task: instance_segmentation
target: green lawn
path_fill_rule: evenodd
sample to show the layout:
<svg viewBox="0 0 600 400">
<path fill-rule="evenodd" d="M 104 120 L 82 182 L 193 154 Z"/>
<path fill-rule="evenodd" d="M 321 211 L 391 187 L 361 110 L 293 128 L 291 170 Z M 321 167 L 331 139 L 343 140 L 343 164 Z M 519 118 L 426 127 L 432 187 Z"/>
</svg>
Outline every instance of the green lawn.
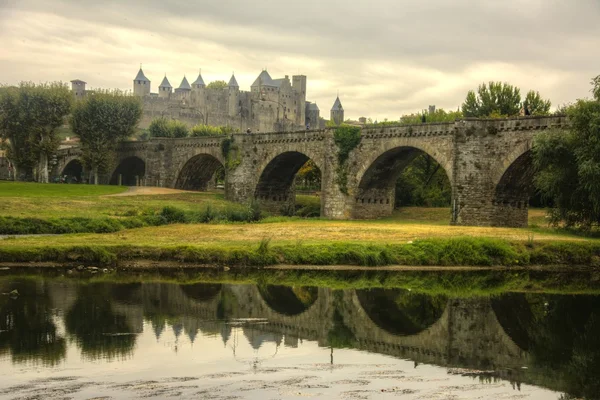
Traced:
<svg viewBox="0 0 600 400">
<path fill-rule="evenodd" d="M 120 186 L 98 185 L 62 184 L 53 184 L 55 183 L 44 184 L 25 182 L 20 182 L 0 181 L 0 197 L 27 198 L 65 198 L 97 196 L 121 193 L 127 190 L 127 187 Z"/>
</svg>

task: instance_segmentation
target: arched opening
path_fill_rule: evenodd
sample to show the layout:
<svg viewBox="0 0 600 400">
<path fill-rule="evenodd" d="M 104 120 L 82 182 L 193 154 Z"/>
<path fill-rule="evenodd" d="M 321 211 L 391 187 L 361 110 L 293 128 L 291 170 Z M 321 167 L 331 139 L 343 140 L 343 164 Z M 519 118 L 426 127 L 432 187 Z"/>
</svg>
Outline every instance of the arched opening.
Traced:
<svg viewBox="0 0 600 400">
<path fill-rule="evenodd" d="M 279 155 L 269 162 L 260 176 L 255 192 L 255 197 L 264 208 L 270 211 L 287 215 L 320 216 L 321 202 L 320 194 L 321 174 L 319 168 L 308 156 L 299 152 L 286 152 Z M 296 186 L 308 185 L 307 190 L 300 198 L 296 199 Z M 319 191 L 315 190 L 318 186 Z"/>
<path fill-rule="evenodd" d="M 355 198 L 354 217 L 361 219 L 379 218 L 391 215 L 396 208 L 408 206 L 435 207 L 449 207 L 451 200 L 451 184 L 445 169 L 434 157 L 419 149 L 412 147 L 397 147 L 382 154 L 372 163 L 362 177 Z"/>
<path fill-rule="evenodd" d="M 79 159 L 73 159 L 65 166 L 61 172 L 60 177 L 65 178 L 66 176 L 65 183 L 78 183 L 82 182 L 83 176 L 83 165 Z"/>
<path fill-rule="evenodd" d="M 204 191 L 217 188 L 222 188 L 224 185 L 225 175 L 225 171 L 223 166 L 219 160 L 211 155 L 205 154 L 199 154 L 189 159 L 185 164 L 180 171 L 175 184 L 175 188 L 185 190 Z"/>
<path fill-rule="evenodd" d="M 414 335 L 425 330 L 437 322 L 444 312 L 448 302 L 447 296 L 431 296 L 424 294 L 413 293 L 403 289 L 368 289 L 366 290 L 357 290 L 356 293 L 363 309 L 373 323 L 389 333 L 396 335 Z"/>
<path fill-rule="evenodd" d="M 284 315 L 291 316 L 300 314 L 304 312 L 314 304 L 318 296 L 318 289 L 315 287 L 294 287 L 269 285 L 267 286 L 259 286 L 258 289 L 263 299 L 273 311 Z"/>
<path fill-rule="evenodd" d="M 201 302 L 205 302 L 209 301 L 213 299 L 220 293 L 221 289 L 221 284 L 203 284 L 199 284 L 185 285 L 180 285 L 180 287 L 187 297 L 194 300 Z"/>
<path fill-rule="evenodd" d="M 531 151 L 527 151 L 515 160 L 504 173 L 496 187 L 492 204 L 495 208 L 493 215 L 492 226 L 526 227 L 528 224 L 529 200 L 531 195 L 534 191 L 533 179 L 534 175 L 534 170 Z"/>
<path fill-rule="evenodd" d="M 113 173 L 110 180 L 110 185 L 116 185 L 120 184 L 126 186 L 137 186 L 142 185 L 145 177 L 145 162 L 138 157 L 132 156 L 121 161 Z"/>
</svg>

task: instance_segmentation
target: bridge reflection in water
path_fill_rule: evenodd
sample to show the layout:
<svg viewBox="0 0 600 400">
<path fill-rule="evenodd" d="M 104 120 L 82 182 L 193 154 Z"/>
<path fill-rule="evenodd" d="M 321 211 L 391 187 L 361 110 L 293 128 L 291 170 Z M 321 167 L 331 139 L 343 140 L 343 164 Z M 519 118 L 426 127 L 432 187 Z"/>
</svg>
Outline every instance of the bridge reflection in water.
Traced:
<svg viewBox="0 0 600 400">
<path fill-rule="evenodd" d="M 84 360 L 125 360 L 143 349 L 135 345 L 144 329 L 151 329 L 157 340 L 170 329 L 175 338 L 173 349 L 178 351 L 184 340 L 193 344 L 198 335 L 220 337 L 223 345 L 231 347 L 232 356 L 244 358 L 235 352 L 240 340 L 246 340 L 255 351 L 270 346 L 267 356 L 275 357 L 280 346 L 295 348 L 303 340 L 316 341 L 320 347 L 336 348 L 347 347 L 413 360 L 415 365 L 423 363 L 476 370 L 480 377 L 507 379 L 518 385 L 522 382 L 592 398 L 600 392 L 600 298 L 592 296 L 566 296 L 539 294 L 507 294 L 492 298 L 451 298 L 425 295 L 400 289 L 334 290 L 324 288 L 211 284 L 184 285 L 156 283 L 116 284 L 53 280 L 16 279 L 0 281 L 0 289 L 17 288 L 21 295 L 16 298 L 0 297 L 0 361 L 11 359 L 13 364 L 30 363 L 53 366 L 65 360 L 69 346 L 76 347 Z"/>
</svg>

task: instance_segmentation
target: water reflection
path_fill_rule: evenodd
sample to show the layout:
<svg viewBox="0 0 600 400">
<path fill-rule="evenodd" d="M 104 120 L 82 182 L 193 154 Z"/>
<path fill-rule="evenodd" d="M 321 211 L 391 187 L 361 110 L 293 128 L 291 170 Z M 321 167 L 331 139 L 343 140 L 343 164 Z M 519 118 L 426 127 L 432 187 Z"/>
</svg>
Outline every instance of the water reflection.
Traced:
<svg viewBox="0 0 600 400">
<path fill-rule="evenodd" d="M 600 298 L 595 296 L 566 296 L 542 294 L 507 294 L 493 298 L 448 298 L 444 296 L 429 296 L 398 289 L 334 290 L 323 288 L 205 284 L 186 285 L 151 283 L 120 284 L 102 283 L 80 283 L 76 281 L 12 279 L 0 282 L 1 292 L 18 289 L 19 297 L 0 296 L 0 361 L 8 359 L 14 364 L 29 363 L 52 366 L 65 361 L 68 348 L 76 349 L 84 360 L 109 362 L 131 358 L 139 352 L 152 352 L 158 350 L 141 337 L 151 333 L 157 344 L 167 332 L 175 339 L 169 345 L 173 351 L 180 351 L 182 341 L 194 344 L 199 338 L 216 338 L 235 360 L 259 360 L 258 353 L 265 357 L 275 357 L 281 347 L 296 349 L 302 341 L 314 341 L 323 347 L 332 349 L 351 348 L 413 360 L 416 366 L 424 363 L 454 368 L 477 369 L 473 374 L 483 381 L 509 380 L 517 390 L 525 383 L 569 393 L 564 399 L 572 395 L 594 398 L 600 391 Z M 251 355 L 240 355 L 242 340 L 251 351 Z"/>
</svg>

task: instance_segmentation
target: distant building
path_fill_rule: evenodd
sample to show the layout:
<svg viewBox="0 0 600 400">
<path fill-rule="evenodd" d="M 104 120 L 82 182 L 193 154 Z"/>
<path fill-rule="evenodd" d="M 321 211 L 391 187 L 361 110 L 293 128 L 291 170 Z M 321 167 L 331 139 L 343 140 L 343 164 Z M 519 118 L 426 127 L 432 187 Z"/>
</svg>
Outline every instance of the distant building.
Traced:
<svg viewBox="0 0 600 400">
<path fill-rule="evenodd" d="M 179 120 L 190 126 L 201 124 L 216 126 L 230 126 L 242 132 L 249 129 L 253 132 L 287 131 L 306 129 L 318 129 L 324 127 L 325 120 L 321 117 L 317 104 L 306 100 L 307 77 L 303 75 L 273 79 L 267 70 L 262 70 L 247 92 L 242 90 L 233 74 L 226 87 L 212 88 L 205 83 L 201 74 L 190 84 L 185 75 L 177 88 L 173 87 L 165 74 L 158 88 L 158 93 L 151 93 L 151 82 L 140 68 L 133 81 L 133 95 L 141 97 L 143 102 L 143 117 L 138 127 L 146 129 L 154 118 L 161 117 Z M 72 83 L 72 90 L 77 98 L 81 98 L 90 92 L 85 89 L 86 82 L 75 79 Z M 331 112 L 332 119 L 343 123 L 344 111 L 338 96 Z"/>
</svg>

